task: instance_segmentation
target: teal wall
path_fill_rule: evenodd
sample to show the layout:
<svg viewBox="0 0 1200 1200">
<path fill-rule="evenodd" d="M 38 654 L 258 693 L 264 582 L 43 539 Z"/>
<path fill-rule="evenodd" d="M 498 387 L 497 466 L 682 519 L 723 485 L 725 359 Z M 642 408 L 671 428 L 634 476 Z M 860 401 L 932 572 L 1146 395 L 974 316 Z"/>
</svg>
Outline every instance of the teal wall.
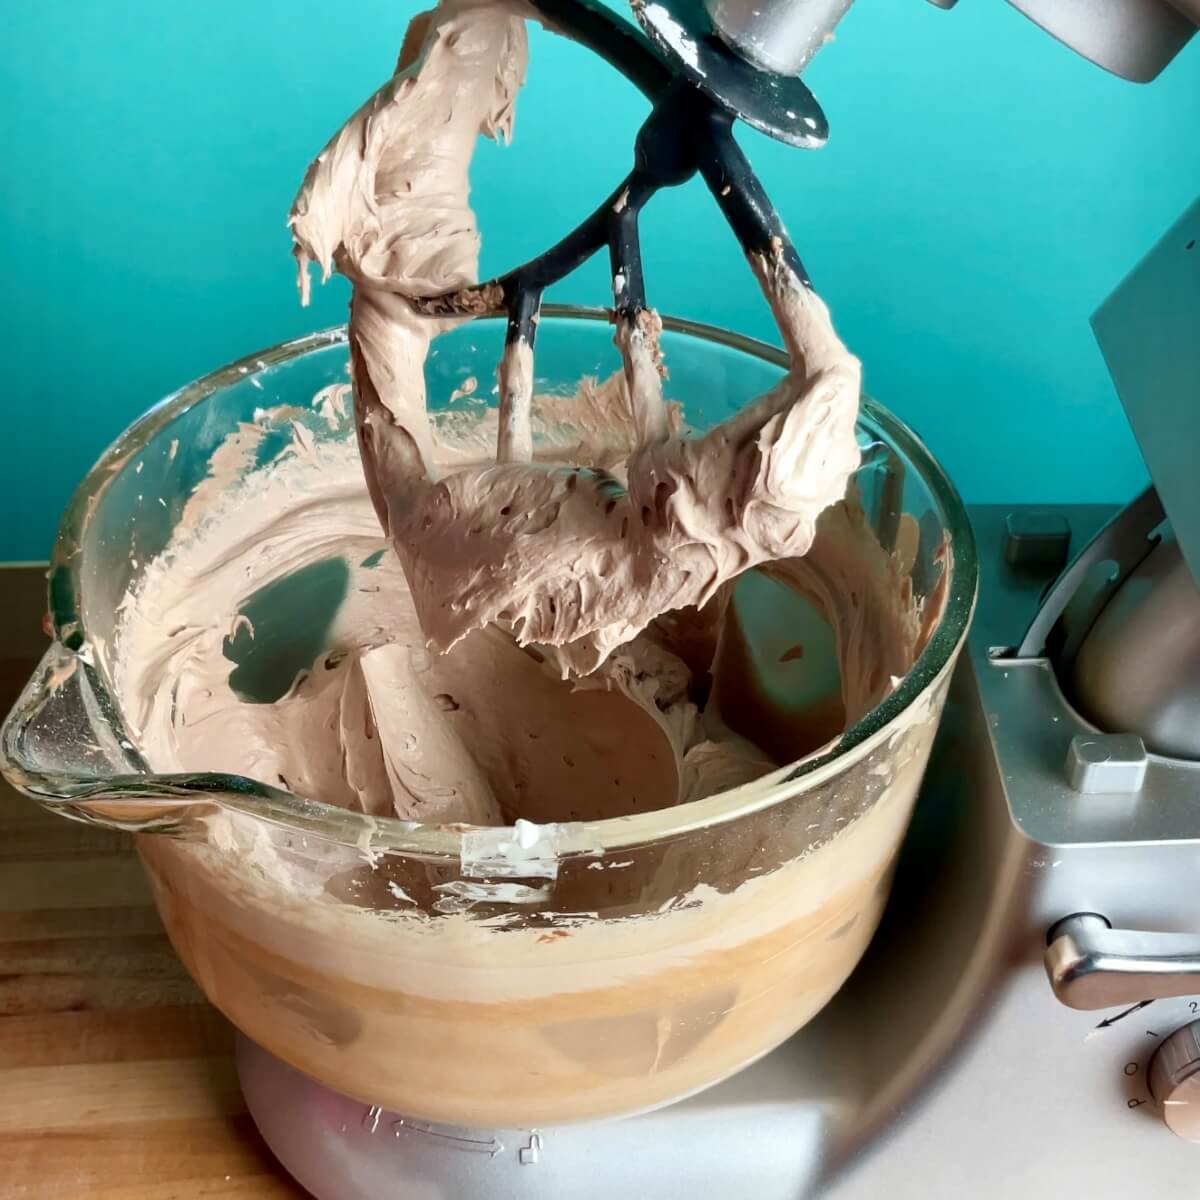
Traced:
<svg viewBox="0 0 1200 1200">
<path fill-rule="evenodd" d="M 1194 44 L 1149 88 L 1121 83 L 1074 57 L 998 0 L 973 0 L 946 14 L 918 0 L 861 0 L 809 72 L 834 130 L 828 148 L 813 155 L 743 136 L 847 342 L 864 358 L 868 389 L 922 432 L 971 500 L 1121 499 L 1140 483 L 1143 469 L 1087 326 L 1087 315 L 1200 188 L 1200 46 Z M 344 317 L 345 285 L 335 281 L 307 312 L 297 307 L 284 215 L 306 162 L 337 124 L 388 74 L 411 7 L 391 0 L 317 4 L 294 0 L 61 0 L 6 5 L 0 47 L 0 223 L 6 436 L 0 446 L 0 559 L 45 557 L 69 489 L 104 446 L 139 412 L 173 387 L 234 357 Z M 585 52 L 539 32 L 512 149 L 484 148 L 475 175 L 489 270 L 538 250 L 595 202 L 626 167 L 642 101 Z M 661 310 L 772 337 L 772 324 L 728 233 L 700 187 L 657 199 L 644 233 L 651 298 Z M 606 280 L 597 268 L 561 287 L 557 298 L 601 302 Z"/>
</svg>

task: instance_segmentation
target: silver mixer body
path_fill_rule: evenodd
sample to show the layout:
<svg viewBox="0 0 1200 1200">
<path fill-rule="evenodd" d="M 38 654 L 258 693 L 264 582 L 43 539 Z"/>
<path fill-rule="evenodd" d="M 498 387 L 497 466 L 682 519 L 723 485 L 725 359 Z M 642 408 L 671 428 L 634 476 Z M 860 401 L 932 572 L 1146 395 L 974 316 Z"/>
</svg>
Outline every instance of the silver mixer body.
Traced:
<svg viewBox="0 0 1200 1200">
<path fill-rule="evenodd" d="M 1194 34 L 1200 22 L 1199 0 L 1008 0 L 1011 5 L 1072 50 L 1114 74 L 1135 82 L 1147 82 L 1155 78 Z M 785 75 L 801 71 L 825 42 L 850 7 L 853 0 L 703 0 L 715 31 L 732 50 L 762 70 Z M 952 9 L 958 0 L 929 0 L 939 8 Z M 688 0 L 659 0 L 667 9 L 674 9 Z"/>
</svg>

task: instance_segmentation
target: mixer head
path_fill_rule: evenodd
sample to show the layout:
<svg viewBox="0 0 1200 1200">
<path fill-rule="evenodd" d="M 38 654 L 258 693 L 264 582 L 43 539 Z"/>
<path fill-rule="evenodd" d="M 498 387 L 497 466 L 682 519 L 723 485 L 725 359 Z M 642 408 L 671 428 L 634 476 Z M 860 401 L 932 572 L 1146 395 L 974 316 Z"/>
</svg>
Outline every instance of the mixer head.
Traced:
<svg viewBox="0 0 1200 1200">
<path fill-rule="evenodd" d="M 802 284 L 809 280 L 777 214 L 731 132 L 736 119 L 794 147 L 817 148 L 828 139 L 828 123 L 815 97 L 797 74 L 827 40 L 853 0 L 630 0 L 645 36 L 595 0 L 529 0 L 547 27 L 588 47 L 620 71 L 652 101 L 653 111 L 636 136 L 634 169 L 581 225 L 540 256 L 488 281 L 435 296 L 409 299 L 416 311 L 431 316 L 467 316 L 507 312 L 506 361 L 500 371 L 501 435 L 499 461 L 521 458 L 529 440 L 531 374 L 515 361 L 518 349 L 531 351 L 543 292 L 607 245 L 612 269 L 615 316 L 627 373 L 638 371 L 627 349 L 643 333 L 657 360 L 653 317 L 649 322 L 638 234 L 639 212 L 657 191 L 684 183 L 699 172 L 750 260 L 781 261 Z M 1129 78 L 1150 78 L 1195 31 L 1190 18 L 1158 0 L 1136 10 L 1120 5 L 1121 44 L 1146 51 L 1136 65 L 1110 57 L 1076 34 L 1091 27 L 1086 12 L 1071 9 L 1073 23 L 1050 22 L 1034 0 L 1012 0 L 1016 6 L 1081 53 Z M 930 0 L 939 7 L 951 8 L 957 0 Z"/>
</svg>

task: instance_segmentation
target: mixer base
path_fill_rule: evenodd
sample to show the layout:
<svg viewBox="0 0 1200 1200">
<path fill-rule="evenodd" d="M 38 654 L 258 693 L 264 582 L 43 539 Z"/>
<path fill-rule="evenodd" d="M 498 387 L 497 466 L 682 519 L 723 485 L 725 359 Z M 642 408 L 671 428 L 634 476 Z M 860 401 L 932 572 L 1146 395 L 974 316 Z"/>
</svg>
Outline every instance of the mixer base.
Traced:
<svg viewBox="0 0 1200 1200">
<path fill-rule="evenodd" d="M 236 1057 L 240 1083 L 250 1111 L 265 1141 L 287 1171 L 319 1200 L 370 1200 L 392 1194 L 401 1183 L 413 1189 L 401 1194 L 425 1197 L 471 1195 L 478 1179 L 479 1195 L 485 1195 L 498 1177 L 538 1162 L 539 1135 L 512 1131 L 479 1131 L 415 1121 L 345 1097 L 280 1061 L 244 1036 L 238 1035 Z"/>
<path fill-rule="evenodd" d="M 630 1119 L 540 1131 L 464 1129 L 403 1117 L 340 1095 L 284 1063 L 239 1034 L 236 1053 L 239 1078 L 250 1113 L 265 1141 L 286 1170 L 318 1200 L 378 1200 L 392 1196 L 413 1200 L 553 1200 L 572 1195 L 651 1194 L 658 1200 L 693 1200 L 751 1194 L 758 1200 L 792 1200 L 808 1193 L 819 1173 L 830 1117 L 820 1106 L 796 1103 L 795 1062 L 786 1045 L 725 1083 L 664 1109 Z"/>
</svg>

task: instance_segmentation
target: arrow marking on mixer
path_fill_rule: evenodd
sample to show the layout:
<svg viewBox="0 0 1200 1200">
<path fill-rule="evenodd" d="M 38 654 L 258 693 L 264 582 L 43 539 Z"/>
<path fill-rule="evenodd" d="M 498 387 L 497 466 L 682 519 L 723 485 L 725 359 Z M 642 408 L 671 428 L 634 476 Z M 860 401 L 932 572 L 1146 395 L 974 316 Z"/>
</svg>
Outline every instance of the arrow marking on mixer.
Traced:
<svg viewBox="0 0 1200 1200">
<path fill-rule="evenodd" d="M 400 1136 L 402 1132 L 421 1134 L 444 1142 L 466 1151 L 476 1153 L 486 1153 L 493 1158 L 504 1150 L 504 1144 L 494 1135 L 487 1141 L 446 1133 L 412 1121 L 398 1119 L 393 1121 L 391 1127 L 395 1136 Z"/>
<path fill-rule="evenodd" d="M 1128 1016 L 1143 1009 L 1154 1002 L 1153 1000 L 1146 1000 L 1134 1005 L 1123 1011 L 1109 1018 L 1103 1020 L 1094 1028 L 1097 1030 L 1104 1029 L 1109 1027 Z"/>
</svg>

